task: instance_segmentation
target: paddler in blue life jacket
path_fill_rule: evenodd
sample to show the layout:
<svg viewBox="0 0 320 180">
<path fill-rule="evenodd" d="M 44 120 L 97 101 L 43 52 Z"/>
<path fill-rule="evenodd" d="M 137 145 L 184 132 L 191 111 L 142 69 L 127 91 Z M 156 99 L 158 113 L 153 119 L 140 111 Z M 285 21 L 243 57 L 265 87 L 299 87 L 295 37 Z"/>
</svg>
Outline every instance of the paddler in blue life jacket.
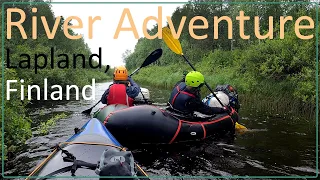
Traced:
<svg viewBox="0 0 320 180">
<path fill-rule="evenodd" d="M 126 68 L 124 66 L 120 66 L 115 68 L 113 76 L 113 83 L 109 87 L 104 93 L 101 98 L 101 102 L 108 105 L 115 104 L 121 104 L 126 105 L 130 107 L 133 106 L 134 98 L 136 98 L 138 95 L 140 91 L 140 86 L 136 83 L 134 81 L 129 75 L 128 77 L 128 72 Z"/>
<path fill-rule="evenodd" d="M 169 100 L 169 104 L 172 110 L 181 114 L 181 115 L 192 116 L 193 116 L 194 111 L 196 111 L 206 115 L 211 115 L 223 113 L 228 112 L 227 108 L 225 107 L 222 108 L 218 107 L 212 107 L 208 106 L 201 101 L 200 89 L 204 84 L 204 76 L 199 72 L 195 71 L 191 71 L 181 80 L 177 83 L 171 93 L 170 99 Z"/>
</svg>

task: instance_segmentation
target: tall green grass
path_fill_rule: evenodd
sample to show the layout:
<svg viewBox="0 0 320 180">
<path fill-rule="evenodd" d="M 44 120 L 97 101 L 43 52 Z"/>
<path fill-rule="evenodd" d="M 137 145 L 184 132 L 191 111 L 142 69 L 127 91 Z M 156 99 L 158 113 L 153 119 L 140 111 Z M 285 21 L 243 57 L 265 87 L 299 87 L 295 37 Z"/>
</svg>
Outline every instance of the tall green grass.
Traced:
<svg viewBox="0 0 320 180">
<path fill-rule="evenodd" d="M 241 104 L 251 108 L 256 111 L 271 115 L 286 116 L 288 115 L 293 116 L 303 116 L 314 120 L 315 110 L 315 105 L 302 102 L 301 99 L 295 98 L 293 95 L 294 86 L 288 82 L 284 81 L 279 82 L 262 80 L 259 81 L 249 74 L 238 74 L 231 68 L 224 68 L 211 72 L 201 71 L 204 75 L 206 81 L 213 90 L 218 85 L 225 84 L 229 84 L 236 88 L 239 94 L 239 99 Z M 168 66 L 151 66 L 140 70 L 140 72 L 133 77 L 139 84 L 146 84 L 155 88 L 161 88 L 171 90 L 175 83 L 181 79 L 182 79 L 184 70 L 190 71 L 192 69 L 185 65 L 170 65 Z M 202 87 L 202 97 L 203 97 L 211 92 L 206 87 Z M 205 69 L 198 66 L 195 69 Z M 203 67 L 203 64 L 199 65 Z"/>
</svg>

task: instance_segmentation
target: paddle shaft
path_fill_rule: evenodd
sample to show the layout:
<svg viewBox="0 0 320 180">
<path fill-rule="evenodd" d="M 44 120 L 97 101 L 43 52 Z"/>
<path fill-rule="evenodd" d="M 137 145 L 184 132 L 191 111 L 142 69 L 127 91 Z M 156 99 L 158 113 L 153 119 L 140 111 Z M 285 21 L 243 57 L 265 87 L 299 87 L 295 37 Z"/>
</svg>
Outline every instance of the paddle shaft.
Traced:
<svg viewBox="0 0 320 180">
<path fill-rule="evenodd" d="M 169 48 L 170 49 L 175 53 L 182 56 L 186 61 L 192 68 L 195 72 L 196 70 L 186 57 L 184 55 L 182 51 L 182 48 L 180 43 L 178 39 L 176 39 L 173 37 L 171 32 L 169 28 L 167 27 L 165 27 L 162 29 L 163 39 L 165 43 Z M 208 84 L 207 84 L 205 80 L 204 83 L 211 92 L 213 96 L 217 99 L 221 106 L 224 107 L 224 106 L 220 100 L 213 91 Z M 230 110 L 228 106 L 226 106 L 228 109 L 228 113 L 231 119 L 234 121 L 231 115 L 231 114 Z"/>
<path fill-rule="evenodd" d="M 133 72 L 129 75 L 130 77 L 141 69 L 141 67 L 138 68 Z"/>
<path fill-rule="evenodd" d="M 211 92 L 215 98 L 216 98 L 221 105 L 223 108 L 224 106 L 223 104 L 220 100 L 215 94 L 211 88 L 207 83 L 205 80 L 204 82 L 206 86 Z M 187 58 L 182 54 L 183 57 L 191 67 L 194 71 L 196 71 L 195 67 L 191 64 Z"/>
<path fill-rule="evenodd" d="M 130 77 L 137 72 L 142 68 L 147 66 L 154 62 L 162 56 L 162 49 L 160 49 L 162 48 L 158 49 L 152 52 L 145 60 L 142 65 L 138 68 L 132 73 L 129 75 Z M 91 114 L 90 113 L 95 106 L 102 101 L 100 99 L 99 102 L 97 102 L 94 106 L 89 109 L 82 112 L 83 113 L 87 113 Z M 140 89 L 140 91 L 142 95 L 142 96 L 146 103 L 147 103 L 147 101 L 144 96 L 142 92 L 141 91 Z"/>
<path fill-rule="evenodd" d="M 142 68 L 140 67 L 138 68 L 133 72 L 129 75 L 130 77 L 140 70 Z M 140 88 L 140 90 L 141 94 L 145 102 L 147 103 L 147 101 L 144 95 L 141 90 Z"/>
<path fill-rule="evenodd" d="M 102 101 L 100 99 L 92 108 L 94 107 Z"/>
<path fill-rule="evenodd" d="M 211 92 L 213 95 L 218 101 L 221 105 L 223 108 L 224 106 L 220 100 L 215 94 L 211 88 L 206 82 L 205 80 L 204 82 L 207 87 Z M 195 72 L 196 70 L 194 67 L 184 55 L 182 54 L 183 57 L 191 67 Z M 239 127 L 240 126 L 245 129 L 246 129 L 246 127 L 242 125 L 240 125 L 240 124 L 236 122 L 236 125 L 237 123 Z M 229 114 L 231 119 L 234 121 L 232 117 L 231 118 L 231 113 L 230 115 L 228 111 L 228 115 Z"/>
<path fill-rule="evenodd" d="M 89 114 L 93 108 L 102 101 L 100 99 L 96 104 L 89 109 L 84 111 L 83 112 L 83 113 L 89 111 L 90 111 Z M 129 75 L 132 76 L 133 75 L 141 69 L 141 67 L 137 69 L 132 73 Z M 147 101 L 145 98 L 145 97 L 141 91 L 140 91 L 144 100 L 145 100 L 146 103 Z"/>
<path fill-rule="evenodd" d="M 141 88 L 140 87 L 140 91 L 143 98 L 146 103 L 148 103 L 142 91 L 141 92 Z"/>
</svg>

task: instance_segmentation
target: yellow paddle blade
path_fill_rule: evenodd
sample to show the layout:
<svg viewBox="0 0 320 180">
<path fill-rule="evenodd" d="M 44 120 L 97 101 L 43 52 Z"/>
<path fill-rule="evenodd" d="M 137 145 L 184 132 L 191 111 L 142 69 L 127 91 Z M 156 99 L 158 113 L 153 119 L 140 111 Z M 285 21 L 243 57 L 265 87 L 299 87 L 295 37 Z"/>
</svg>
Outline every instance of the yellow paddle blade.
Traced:
<svg viewBox="0 0 320 180">
<path fill-rule="evenodd" d="M 170 29 L 168 27 L 164 27 L 163 29 L 162 27 L 162 37 L 167 46 L 175 53 L 180 55 L 184 55 L 183 54 L 182 50 L 181 45 L 178 39 L 175 39 L 172 34 Z"/>
<path fill-rule="evenodd" d="M 235 126 L 235 130 L 239 133 L 243 133 L 247 131 L 248 129 L 244 126 L 236 122 Z"/>
<path fill-rule="evenodd" d="M 242 125 L 237 122 L 236 123 L 235 128 L 238 129 L 248 129 L 246 127 Z"/>
</svg>

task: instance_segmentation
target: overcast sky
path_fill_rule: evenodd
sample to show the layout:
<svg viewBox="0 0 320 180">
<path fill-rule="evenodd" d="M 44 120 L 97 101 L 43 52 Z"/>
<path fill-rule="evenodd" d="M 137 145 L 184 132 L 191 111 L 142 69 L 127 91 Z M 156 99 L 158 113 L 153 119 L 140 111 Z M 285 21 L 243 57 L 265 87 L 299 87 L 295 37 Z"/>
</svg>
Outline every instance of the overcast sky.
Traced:
<svg viewBox="0 0 320 180">
<path fill-rule="evenodd" d="M 52 8 L 54 12 L 55 16 L 63 16 L 66 18 L 70 16 L 78 16 L 83 22 L 83 29 L 74 29 L 75 32 L 82 34 L 91 49 L 92 53 L 98 53 L 101 46 L 102 51 L 102 64 L 106 65 L 115 66 L 122 65 L 122 53 L 124 53 L 126 49 L 133 51 L 138 39 L 135 39 L 134 34 L 130 31 L 120 31 L 118 39 L 113 39 L 124 8 L 129 8 L 140 38 L 144 36 L 142 26 L 145 18 L 149 16 L 154 16 L 158 17 L 158 6 L 162 6 L 162 20 L 163 22 L 162 27 L 166 25 L 166 16 L 171 16 L 174 11 L 178 6 L 182 6 L 184 3 L 179 4 L 52 4 Z M 100 16 L 102 20 L 97 20 L 93 25 L 93 35 L 92 39 L 89 39 L 88 34 L 88 17 Z M 130 27 L 130 25 L 127 17 L 125 17 L 122 27 Z M 157 22 L 150 20 L 148 24 L 148 29 L 151 29 Z M 68 2 L 89 2 L 89 0 L 68 0 Z M 138 2 L 133 0 L 122 0 L 120 1 L 108 1 L 111 2 Z M 94 2 L 109 2 L 106 0 L 94 0 Z M 174 0 L 174 2 L 186 2 L 189 0 Z M 173 0 L 163 0 L 157 2 L 173 2 Z M 52 0 L 52 2 L 64 2 L 61 0 Z M 143 0 L 139 0 L 139 2 L 153 2 L 151 1 Z M 77 22 L 72 21 L 75 26 Z"/>
</svg>

